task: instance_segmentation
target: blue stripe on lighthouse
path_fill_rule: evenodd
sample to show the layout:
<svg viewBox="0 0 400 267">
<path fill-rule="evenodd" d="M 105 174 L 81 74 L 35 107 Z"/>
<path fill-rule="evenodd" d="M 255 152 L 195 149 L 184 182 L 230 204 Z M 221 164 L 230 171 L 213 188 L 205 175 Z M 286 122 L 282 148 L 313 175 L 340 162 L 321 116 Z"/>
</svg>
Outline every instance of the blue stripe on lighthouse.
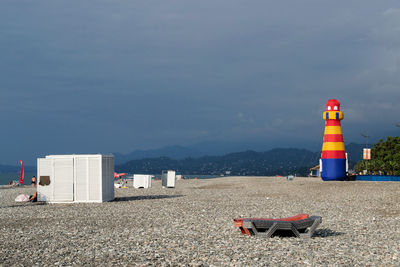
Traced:
<svg viewBox="0 0 400 267">
<path fill-rule="evenodd" d="M 345 179 L 346 175 L 346 159 L 321 159 L 322 161 L 322 167 L 321 178 L 325 181 L 341 181 Z"/>
</svg>

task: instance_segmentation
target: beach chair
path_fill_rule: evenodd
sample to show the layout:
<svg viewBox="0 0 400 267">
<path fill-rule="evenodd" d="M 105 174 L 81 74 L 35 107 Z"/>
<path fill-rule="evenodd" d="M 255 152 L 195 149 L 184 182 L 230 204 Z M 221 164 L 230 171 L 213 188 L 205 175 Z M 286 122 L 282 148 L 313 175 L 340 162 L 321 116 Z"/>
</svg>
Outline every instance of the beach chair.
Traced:
<svg viewBox="0 0 400 267">
<path fill-rule="evenodd" d="M 299 214 L 292 217 L 276 219 L 256 218 L 244 218 L 234 219 L 234 226 L 239 228 L 243 234 L 250 235 L 257 235 L 269 237 L 276 236 L 292 236 L 304 238 L 311 238 L 319 224 L 322 222 L 322 217 L 318 216 L 310 216 L 307 214 Z"/>
</svg>

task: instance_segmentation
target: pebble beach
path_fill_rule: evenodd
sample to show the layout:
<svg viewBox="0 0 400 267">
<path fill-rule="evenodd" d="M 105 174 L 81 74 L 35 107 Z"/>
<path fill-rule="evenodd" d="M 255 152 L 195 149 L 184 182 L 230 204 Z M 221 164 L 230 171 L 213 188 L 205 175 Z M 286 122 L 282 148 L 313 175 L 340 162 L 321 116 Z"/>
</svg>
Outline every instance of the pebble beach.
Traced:
<svg viewBox="0 0 400 267">
<path fill-rule="evenodd" d="M 65 204 L 19 203 L 13 201 L 18 194 L 32 194 L 35 189 L 30 187 L 0 188 L 0 266 L 269 266 L 308 266 L 400 266 L 400 182 L 324 182 L 317 178 L 296 178 L 292 181 L 275 177 L 225 177 L 205 180 L 178 180 L 175 188 L 162 188 L 161 181 L 154 181 L 150 189 L 115 188 L 115 201 L 93 204 Z M 312 239 L 303 239 L 292 237 L 277 237 L 269 238 L 243 235 L 233 224 L 233 218 L 250 217 L 280 218 L 292 216 L 300 213 L 322 216 L 322 221 Z"/>
</svg>

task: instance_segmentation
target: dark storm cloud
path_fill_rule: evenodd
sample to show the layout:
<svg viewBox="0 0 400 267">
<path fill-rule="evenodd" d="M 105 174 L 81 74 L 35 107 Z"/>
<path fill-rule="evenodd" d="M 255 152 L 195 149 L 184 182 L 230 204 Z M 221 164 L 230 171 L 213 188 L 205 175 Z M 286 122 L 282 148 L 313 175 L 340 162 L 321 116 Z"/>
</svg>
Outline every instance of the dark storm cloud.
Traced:
<svg viewBox="0 0 400 267">
<path fill-rule="evenodd" d="M 73 1 L 1 1 L 0 6 L 0 69 L 1 77 L 0 122 L 5 130 L 1 132 L 3 151 L 0 162 L 12 162 L 22 154 L 98 152 L 109 151 L 128 152 L 137 148 L 149 148 L 174 144 L 189 144 L 205 140 L 264 141 L 272 146 L 320 147 L 323 128 L 322 113 L 327 98 L 339 98 L 346 118 L 343 123 L 346 142 L 361 141 L 359 131 L 367 131 L 377 138 L 396 133 L 394 123 L 399 122 L 399 52 L 400 6 L 397 1 L 298 1 L 294 2 L 256 1 L 101 1 L 94 3 Z"/>
</svg>

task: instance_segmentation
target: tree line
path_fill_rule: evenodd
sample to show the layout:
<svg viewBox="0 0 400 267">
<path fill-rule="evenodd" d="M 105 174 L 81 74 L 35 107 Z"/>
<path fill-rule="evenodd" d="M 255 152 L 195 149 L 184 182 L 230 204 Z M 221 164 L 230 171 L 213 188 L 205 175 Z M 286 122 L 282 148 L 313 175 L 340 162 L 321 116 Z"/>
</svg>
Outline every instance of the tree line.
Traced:
<svg viewBox="0 0 400 267">
<path fill-rule="evenodd" d="M 400 175 L 400 137 L 393 137 L 387 136 L 386 140 L 380 139 L 378 143 L 374 144 L 371 150 L 371 160 L 363 160 L 358 162 L 355 166 L 355 171 L 358 173 L 364 170 L 368 170 L 369 174 L 397 175 Z"/>
</svg>

